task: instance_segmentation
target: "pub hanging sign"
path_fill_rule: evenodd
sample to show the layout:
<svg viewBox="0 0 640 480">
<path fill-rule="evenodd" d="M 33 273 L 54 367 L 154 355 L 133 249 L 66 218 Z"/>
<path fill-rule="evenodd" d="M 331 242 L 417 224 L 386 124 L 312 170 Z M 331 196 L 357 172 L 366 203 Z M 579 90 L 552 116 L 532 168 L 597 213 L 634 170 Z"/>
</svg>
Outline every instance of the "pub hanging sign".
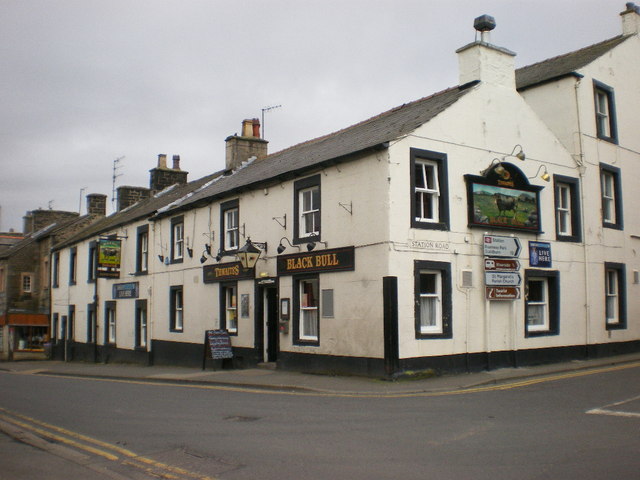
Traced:
<svg viewBox="0 0 640 480">
<path fill-rule="evenodd" d="M 290 275 L 300 273 L 317 273 L 337 271 L 351 271 L 355 269 L 355 257 L 354 246 L 342 248 L 279 256 L 277 260 L 277 267 L 278 275 Z"/>
<path fill-rule="evenodd" d="M 97 256 L 97 261 L 96 276 L 100 278 L 120 278 L 121 254 L 121 240 L 115 239 L 101 239 L 98 241 Z"/>
</svg>

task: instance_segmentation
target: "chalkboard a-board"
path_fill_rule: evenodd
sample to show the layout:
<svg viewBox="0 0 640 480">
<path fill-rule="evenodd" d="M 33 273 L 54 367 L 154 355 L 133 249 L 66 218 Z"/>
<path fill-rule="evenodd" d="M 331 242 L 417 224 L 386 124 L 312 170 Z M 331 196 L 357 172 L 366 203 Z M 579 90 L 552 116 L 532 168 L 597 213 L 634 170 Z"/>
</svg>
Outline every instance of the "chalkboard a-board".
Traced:
<svg viewBox="0 0 640 480">
<path fill-rule="evenodd" d="M 204 370 L 207 354 L 209 351 L 213 360 L 222 360 L 230 358 L 233 358 L 233 353 L 229 334 L 227 330 L 219 330 L 207 330 L 205 333 L 204 345 L 203 368 Z"/>
</svg>

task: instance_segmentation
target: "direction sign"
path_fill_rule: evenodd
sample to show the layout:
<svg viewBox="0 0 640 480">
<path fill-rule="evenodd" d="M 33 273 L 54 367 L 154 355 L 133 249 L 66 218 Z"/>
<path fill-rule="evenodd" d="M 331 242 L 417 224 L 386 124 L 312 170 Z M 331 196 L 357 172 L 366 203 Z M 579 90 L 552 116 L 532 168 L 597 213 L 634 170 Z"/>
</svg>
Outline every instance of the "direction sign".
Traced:
<svg viewBox="0 0 640 480">
<path fill-rule="evenodd" d="M 485 267 L 485 271 L 518 271 L 520 268 L 520 261 L 513 259 L 487 258 L 484 263 Z"/>
<path fill-rule="evenodd" d="M 513 272 L 494 272 L 486 271 L 485 274 L 485 284 L 488 286 L 517 286 L 521 284 L 522 279 L 519 273 Z"/>
<path fill-rule="evenodd" d="M 505 287 L 485 287 L 486 299 L 491 300 L 515 300 L 520 298 L 520 287 L 507 286 Z"/>
<path fill-rule="evenodd" d="M 483 245 L 484 249 L 484 256 L 491 257 L 518 257 L 521 250 L 521 245 L 519 239 L 515 237 L 488 235 L 484 235 L 484 241 Z"/>
</svg>

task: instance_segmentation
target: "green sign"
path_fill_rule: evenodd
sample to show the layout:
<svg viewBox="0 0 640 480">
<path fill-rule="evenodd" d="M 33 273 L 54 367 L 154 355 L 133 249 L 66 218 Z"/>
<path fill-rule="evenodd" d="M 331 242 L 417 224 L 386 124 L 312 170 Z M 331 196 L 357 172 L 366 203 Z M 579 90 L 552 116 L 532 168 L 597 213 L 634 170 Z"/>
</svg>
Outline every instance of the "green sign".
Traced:
<svg viewBox="0 0 640 480">
<path fill-rule="evenodd" d="M 97 273 L 97 277 L 104 278 L 120 278 L 121 248 L 121 240 L 101 239 L 98 243 L 98 250 Z"/>
</svg>

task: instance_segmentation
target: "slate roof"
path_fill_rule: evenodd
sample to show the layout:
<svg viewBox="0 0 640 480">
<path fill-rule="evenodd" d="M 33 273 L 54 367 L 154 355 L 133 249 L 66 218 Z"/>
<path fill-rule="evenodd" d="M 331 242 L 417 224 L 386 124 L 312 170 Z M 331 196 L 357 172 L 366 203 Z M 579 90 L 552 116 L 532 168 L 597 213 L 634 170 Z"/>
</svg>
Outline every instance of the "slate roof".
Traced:
<svg viewBox="0 0 640 480">
<path fill-rule="evenodd" d="M 632 35 L 621 35 L 596 44 L 534 64 L 516 70 L 516 89 L 523 90 L 550 81 L 571 75 L 580 75 L 576 71 L 587 65 L 626 40 Z"/>
<path fill-rule="evenodd" d="M 275 180 L 279 181 L 325 165 L 340 162 L 343 158 L 355 153 L 378 147 L 411 132 L 444 111 L 468 92 L 470 87 L 478 82 L 473 82 L 467 85 L 454 87 L 424 98 L 397 107 L 359 123 L 327 135 L 291 147 L 241 167 L 231 174 L 220 178 L 188 199 L 160 212 L 157 217 L 174 214 L 183 209 L 189 209 L 246 188 L 253 188 L 258 184 Z"/>
<path fill-rule="evenodd" d="M 160 209 L 172 203 L 188 197 L 198 191 L 202 187 L 207 185 L 217 177 L 221 176 L 223 172 L 220 171 L 182 185 L 176 184 L 167 188 L 148 199 L 143 200 L 127 208 L 120 211 L 99 219 L 76 234 L 69 237 L 55 246 L 53 250 L 57 250 L 66 246 L 72 245 L 80 241 L 110 232 L 119 227 L 141 219 L 150 217 Z"/>
</svg>

